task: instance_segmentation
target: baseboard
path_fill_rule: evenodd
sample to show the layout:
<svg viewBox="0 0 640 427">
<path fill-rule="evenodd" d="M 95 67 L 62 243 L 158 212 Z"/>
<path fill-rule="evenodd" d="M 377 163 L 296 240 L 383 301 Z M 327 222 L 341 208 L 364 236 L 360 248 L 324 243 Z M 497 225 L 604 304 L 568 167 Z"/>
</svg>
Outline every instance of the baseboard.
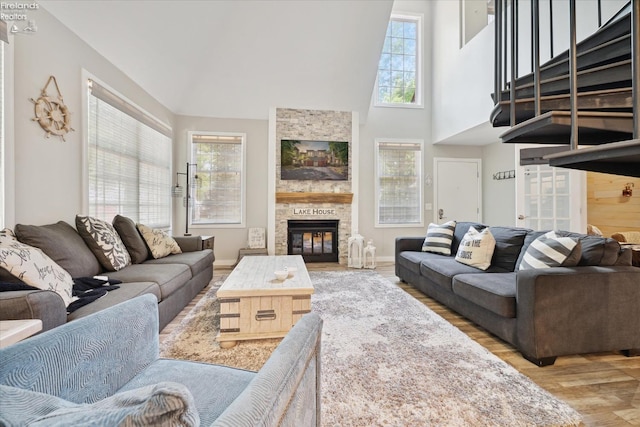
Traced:
<svg viewBox="0 0 640 427">
<path fill-rule="evenodd" d="M 236 265 L 237 261 L 237 259 L 220 260 L 216 259 L 214 263 L 214 268 L 217 267 L 232 267 Z M 385 257 L 376 257 L 376 262 L 394 262 L 396 257 L 392 256 L 387 256 Z"/>
</svg>

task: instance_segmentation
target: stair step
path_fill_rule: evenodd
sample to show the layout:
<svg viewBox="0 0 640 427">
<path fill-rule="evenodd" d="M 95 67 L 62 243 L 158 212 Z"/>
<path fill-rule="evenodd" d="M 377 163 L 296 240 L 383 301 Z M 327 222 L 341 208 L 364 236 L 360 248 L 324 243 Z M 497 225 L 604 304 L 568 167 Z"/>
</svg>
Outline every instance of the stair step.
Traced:
<svg viewBox="0 0 640 427">
<path fill-rule="evenodd" d="M 578 91 L 588 91 L 610 89 L 631 86 L 631 59 L 622 60 L 617 62 L 584 70 L 577 73 L 577 79 Z M 541 96 L 564 94 L 569 92 L 569 75 L 563 75 L 542 81 L 540 85 Z M 534 96 L 534 89 L 533 84 L 526 84 L 521 87 L 516 89 L 516 99 L 525 98 Z"/>
<path fill-rule="evenodd" d="M 584 92 L 578 93 L 577 105 L 580 111 L 595 111 L 632 112 L 632 88 L 629 87 L 615 89 Z M 566 94 L 545 96 L 540 98 L 540 108 L 542 113 L 554 110 L 570 110 L 570 94 Z M 490 121 L 494 127 L 510 126 L 510 111 L 511 105 L 509 101 L 503 101 L 494 107 L 490 117 Z M 534 117 L 534 98 L 516 99 L 516 125 L 524 121 Z"/>
<path fill-rule="evenodd" d="M 571 111 L 550 111 L 521 123 L 509 129 L 500 136 L 502 142 L 517 143 L 560 144 L 569 144 L 571 132 Z M 596 145 L 631 139 L 633 131 L 633 113 L 619 112 L 579 111 L 578 116 L 578 143 L 582 145 Z"/>
<path fill-rule="evenodd" d="M 578 53 L 583 50 L 589 50 L 601 44 L 615 39 L 625 34 L 630 34 L 631 30 L 631 3 L 629 2 L 613 17 L 598 30 L 577 44 Z M 568 49 L 548 60 L 546 64 L 550 64 L 568 58 L 569 54 Z"/>
<path fill-rule="evenodd" d="M 549 161 L 550 166 L 562 167 L 567 168 L 620 175 L 634 177 L 640 177 L 640 139 L 632 139 L 591 147 L 566 151 L 545 156 Z"/>
<path fill-rule="evenodd" d="M 615 59 L 617 54 L 626 58 L 630 57 L 630 45 L 631 21 L 630 4 L 628 4 L 619 11 L 617 15 L 590 36 L 578 43 L 577 48 L 578 70 L 582 70 L 591 66 Z M 569 50 L 567 49 L 541 65 L 541 79 L 551 78 L 568 73 L 568 66 Z M 526 84 L 533 84 L 533 72 L 516 79 L 516 87 Z M 501 100 L 509 99 L 509 91 L 501 92 Z M 600 55 L 607 55 L 608 59 L 597 57 Z M 496 95 L 492 94 L 492 99 L 496 100 Z"/>
<path fill-rule="evenodd" d="M 631 36 L 628 34 L 617 39 L 598 46 L 583 53 L 577 56 L 577 61 L 578 71 L 584 71 L 593 68 L 630 59 L 631 51 Z M 564 59 L 553 64 L 541 67 L 540 74 L 541 81 L 549 80 L 561 76 L 567 76 L 569 72 L 569 63 L 568 59 Z M 533 74 L 531 73 L 517 79 L 516 84 L 517 89 L 527 86 L 533 86 Z M 508 89 L 501 93 L 501 100 L 507 100 L 511 97 Z"/>
</svg>

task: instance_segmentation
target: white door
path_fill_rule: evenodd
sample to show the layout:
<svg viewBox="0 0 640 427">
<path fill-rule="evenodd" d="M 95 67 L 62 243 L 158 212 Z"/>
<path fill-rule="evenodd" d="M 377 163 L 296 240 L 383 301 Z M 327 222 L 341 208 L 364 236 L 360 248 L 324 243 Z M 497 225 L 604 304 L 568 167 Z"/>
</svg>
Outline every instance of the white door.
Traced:
<svg viewBox="0 0 640 427">
<path fill-rule="evenodd" d="M 441 223 L 452 220 L 482 222 L 481 168 L 481 159 L 474 159 L 434 158 L 434 222 Z"/>
<path fill-rule="evenodd" d="M 544 165 L 535 165 L 519 166 L 516 178 L 516 207 L 516 222 L 517 226 L 538 230 L 563 230 L 586 233 L 586 225 L 582 207 L 585 201 L 583 181 L 584 177 L 583 172 Z"/>
</svg>

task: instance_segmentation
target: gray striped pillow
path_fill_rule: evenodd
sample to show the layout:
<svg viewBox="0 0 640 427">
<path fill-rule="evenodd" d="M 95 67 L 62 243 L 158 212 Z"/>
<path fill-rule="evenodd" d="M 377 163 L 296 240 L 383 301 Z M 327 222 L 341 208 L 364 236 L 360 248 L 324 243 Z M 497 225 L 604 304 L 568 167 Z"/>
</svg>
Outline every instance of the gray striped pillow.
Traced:
<svg viewBox="0 0 640 427">
<path fill-rule="evenodd" d="M 524 270 L 562 266 L 574 266 L 578 264 L 581 256 L 581 246 L 578 240 L 570 237 L 558 237 L 554 231 L 549 231 L 532 242 L 526 251 L 520 264 L 519 269 Z"/>
<path fill-rule="evenodd" d="M 456 221 L 451 220 L 441 225 L 431 223 L 428 227 L 427 234 L 422 246 L 422 252 L 431 252 L 446 255 L 451 255 L 451 246 L 456 225 Z"/>
</svg>

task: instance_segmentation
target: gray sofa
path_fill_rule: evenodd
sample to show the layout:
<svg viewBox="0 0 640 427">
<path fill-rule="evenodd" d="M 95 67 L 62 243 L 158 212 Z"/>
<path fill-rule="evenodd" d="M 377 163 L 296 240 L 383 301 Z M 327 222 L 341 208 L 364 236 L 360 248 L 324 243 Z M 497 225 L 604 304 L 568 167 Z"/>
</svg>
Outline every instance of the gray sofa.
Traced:
<svg viewBox="0 0 640 427">
<path fill-rule="evenodd" d="M 516 347 L 526 359 L 540 366 L 553 364 L 557 356 L 608 351 L 623 351 L 628 354 L 635 354 L 640 346 L 640 268 L 631 266 L 631 252 L 621 249 L 618 243 L 612 239 L 558 231 L 558 235 L 574 237 L 580 241 L 582 254 L 577 266 L 519 270 L 520 262 L 530 244 L 544 232 L 512 227 L 490 227 L 491 234 L 495 237 L 496 245 L 490 267 L 485 271 L 457 262 L 455 256 L 462 238 L 471 226 L 481 231 L 486 225 L 467 222 L 456 223 L 450 256 L 421 251 L 425 236 L 396 238 L 395 271 L 398 277 Z"/>
<path fill-rule="evenodd" d="M 183 252 L 154 260 L 134 222 L 126 217 L 116 216 L 113 224 L 131 257 L 132 264 L 117 271 L 105 271 L 98 259 L 74 227 L 63 221 L 41 226 L 19 224 L 15 226 L 15 235 L 20 242 L 40 249 L 74 278 L 102 275 L 121 281 L 119 288 L 69 314 L 62 299 L 57 293 L 47 290 L 23 290 L 0 292 L 0 320 L 27 319 L 35 318 L 43 320 L 43 332 L 72 320 L 80 318 L 144 294 L 154 294 L 158 301 L 160 329 L 164 328 L 212 279 L 214 255 L 211 249 L 201 250 L 201 240 L 200 236 L 174 237 Z M 20 282 L 5 270 L 0 267 L 0 282 Z"/>
<path fill-rule="evenodd" d="M 152 295 L 144 295 L 30 338 L 0 350 L 0 402 L 0 425 L 79 425 L 110 426 L 114 425 L 299 426 L 320 426 L 320 346 L 322 321 L 316 313 L 305 314 L 289 332 L 258 373 L 211 364 L 159 358 L 158 305 Z"/>
</svg>

